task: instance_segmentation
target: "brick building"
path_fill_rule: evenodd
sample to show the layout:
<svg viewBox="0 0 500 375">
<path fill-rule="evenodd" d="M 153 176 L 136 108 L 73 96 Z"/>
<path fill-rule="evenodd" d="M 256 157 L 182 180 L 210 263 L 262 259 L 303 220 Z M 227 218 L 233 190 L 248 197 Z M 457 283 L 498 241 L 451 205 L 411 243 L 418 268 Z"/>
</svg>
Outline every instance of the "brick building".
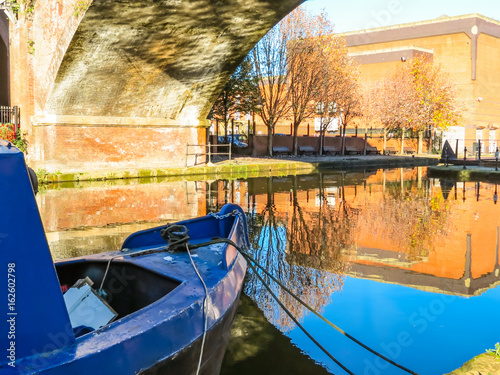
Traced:
<svg viewBox="0 0 500 375">
<path fill-rule="evenodd" d="M 460 88 L 459 103 L 463 105 L 463 121 L 457 126 L 452 126 L 442 134 L 439 144 L 449 141 L 454 150 L 458 144 L 458 153 L 462 153 L 465 145 L 470 153 L 476 150 L 480 139 L 483 153 L 492 153 L 500 143 L 500 22 L 477 14 L 452 17 L 444 16 L 433 20 L 351 32 L 344 34 L 350 54 L 359 65 L 361 84 L 366 87 L 391 75 L 399 65 L 418 55 L 428 55 L 446 71 Z M 347 129 L 347 136 L 363 137 L 366 128 L 369 135 L 373 134 L 370 143 L 382 149 L 382 141 L 377 138 L 379 124 L 365 118 L 351 124 L 351 129 Z M 300 135 L 318 135 L 314 125 L 315 119 L 306 119 L 298 130 Z M 282 119 L 276 127 L 274 132 L 287 135 L 292 133 L 291 119 Z M 257 120 L 256 132 L 263 135 L 267 134 L 267 128 Z M 391 139 L 387 144 L 399 148 L 399 140 Z M 408 140 L 416 149 L 417 141 Z M 329 135 L 338 135 L 337 130 Z"/>
<path fill-rule="evenodd" d="M 459 98 L 464 107 L 463 120 L 459 126 L 450 127 L 443 135 L 443 139 L 448 139 L 454 149 L 458 140 L 459 153 L 465 145 L 469 151 L 475 150 L 480 139 L 483 152 L 495 152 L 500 137 L 500 22 L 477 14 L 471 14 L 457 17 L 442 17 L 433 20 L 352 32 L 344 34 L 350 54 L 360 65 L 361 80 L 363 85 L 369 85 L 390 75 L 398 66 L 418 54 L 425 54 L 430 56 L 448 72 L 461 89 Z"/>
</svg>

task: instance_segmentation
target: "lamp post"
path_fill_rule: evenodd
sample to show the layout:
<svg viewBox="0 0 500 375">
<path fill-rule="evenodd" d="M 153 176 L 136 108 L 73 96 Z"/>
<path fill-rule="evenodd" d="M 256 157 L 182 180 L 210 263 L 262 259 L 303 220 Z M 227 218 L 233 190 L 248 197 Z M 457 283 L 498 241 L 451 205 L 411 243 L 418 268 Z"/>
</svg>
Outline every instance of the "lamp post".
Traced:
<svg viewBox="0 0 500 375">
<path fill-rule="evenodd" d="M 496 163 L 495 166 L 495 171 L 498 171 L 498 163 L 499 153 L 499 149 L 497 146 L 495 154 Z"/>
<path fill-rule="evenodd" d="M 463 169 L 466 169 L 466 157 L 467 149 L 468 148 L 464 147 L 464 162 Z"/>
<path fill-rule="evenodd" d="M 497 184 L 495 184 L 495 191 L 493 197 L 494 204 L 497 204 L 498 199 L 497 188 Z"/>
<path fill-rule="evenodd" d="M 323 156 L 324 141 L 323 136 L 322 138 L 324 127 L 325 129 L 328 125 L 325 126 L 324 122 L 326 122 L 325 118 L 324 120 L 325 112 L 325 103 L 323 102 L 318 102 L 316 105 L 316 114 L 320 116 L 320 141 L 319 154 Z M 309 136 L 309 131 L 308 134 Z"/>
</svg>

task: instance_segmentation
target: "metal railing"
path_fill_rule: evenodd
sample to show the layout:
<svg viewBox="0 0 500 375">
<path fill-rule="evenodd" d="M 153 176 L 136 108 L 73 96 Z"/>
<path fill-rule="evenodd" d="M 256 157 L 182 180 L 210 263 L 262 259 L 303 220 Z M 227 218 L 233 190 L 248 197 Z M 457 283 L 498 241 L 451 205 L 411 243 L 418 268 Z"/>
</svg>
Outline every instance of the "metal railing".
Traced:
<svg viewBox="0 0 500 375">
<path fill-rule="evenodd" d="M 204 158 L 203 164 L 212 164 L 212 157 L 220 155 L 227 155 L 229 160 L 231 160 L 232 147 L 232 143 L 224 144 L 213 144 L 210 143 L 206 144 L 199 145 L 193 144 L 186 144 L 186 151 L 185 166 L 188 167 L 189 156 L 194 156 L 194 165 L 198 165 L 197 161 L 199 156 Z M 218 147 L 225 147 L 229 148 L 227 152 L 218 152 Z M 195 152 L 191 150 L 193 148 L 198 148 L 199 151 Z"/>
<path fill-rule="evenodd" d="M 16 134 L 18 130 L 20 123 L 20 111 L 18 106 L 12 106 L 14 107 L 6 106 L 0 106 L 0 123 L 3 124 L 12 124 L 15 126 Z"/>
<path fill-rule="evenodd" d="M 16 136 L 19 132 L 20 120 L 20 114 L 19 107 L 15 106 L 14 107 L 6 106 L 0 106 L 0 139 L 4 139 L 10 141 L 15 141 Z"/>
<path fill-rule="evenodd" d="M 471 159 L 494 158 L 495 154 L 500 146 L 500 142 L 495 139 L 488 139 L 463 138 L 459 139 L 447 140 L 453 152 L 457 158 L 461 158 L 465 157 Z M 446 140 L 445 138 L 443 141 L 443 147 Z"/>
</svg>

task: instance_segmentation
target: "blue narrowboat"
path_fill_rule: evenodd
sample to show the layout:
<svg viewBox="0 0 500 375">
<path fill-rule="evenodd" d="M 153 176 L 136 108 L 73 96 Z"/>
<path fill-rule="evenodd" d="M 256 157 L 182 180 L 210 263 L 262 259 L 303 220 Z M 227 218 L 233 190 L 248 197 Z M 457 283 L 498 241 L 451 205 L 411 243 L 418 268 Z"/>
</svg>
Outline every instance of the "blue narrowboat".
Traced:
<svg viewBox="0 0 500 375">
<path fill-rule="evenodd" d="M 0 141 L 0 191 L 2 212 L 0 216 L 0 274 L 4 275 L 0 287 L 0 374 L 172 374 L 218 374 L 241 291 L 246 269 L 246 262 L 238 249 L 249 246 L 245 215 L 238 205 L 227 204 L 218 213 L 134 233 L 125 240 L 121 250 L 53 262 L 48 246 L 23 153 L 6 141 Z"/>
</svg>

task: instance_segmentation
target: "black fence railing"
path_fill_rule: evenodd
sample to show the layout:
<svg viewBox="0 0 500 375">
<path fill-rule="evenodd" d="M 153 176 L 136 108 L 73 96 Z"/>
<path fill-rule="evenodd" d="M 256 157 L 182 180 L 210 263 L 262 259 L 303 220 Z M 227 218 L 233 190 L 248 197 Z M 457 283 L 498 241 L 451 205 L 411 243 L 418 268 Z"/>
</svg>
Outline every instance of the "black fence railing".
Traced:
<svg viewBox="0 0 500 375">
<path fill-rule="evenodd" d="M 3 124 L 13 124 L 15 127 L 17 132 L 20 124 L 20 110 L 18 106 L 12 106 L 14 107 L 6 106 L 0 106 L 0 123 Z"/>
<path fill-rule="evenodd" d="M 6 106 L 0 106 L 0 138 L 11 142 L 15 140 L 16 136 L 19 132 L 20 122 L 20 112 L 19 107 L 15 106 L 14 107 Z"/>
</svg>

